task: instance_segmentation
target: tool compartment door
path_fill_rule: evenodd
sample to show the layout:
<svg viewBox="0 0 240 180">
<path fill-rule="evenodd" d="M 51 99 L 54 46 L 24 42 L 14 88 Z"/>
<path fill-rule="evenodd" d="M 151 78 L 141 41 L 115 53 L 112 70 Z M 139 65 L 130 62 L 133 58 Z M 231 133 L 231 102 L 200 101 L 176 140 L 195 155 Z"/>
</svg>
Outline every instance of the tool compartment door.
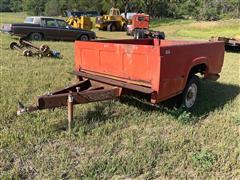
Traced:
<svg viewBox="0 0 240 180">
<path fill-rule="evenodd" d="M 155 88 L 159 86 L 160 66 L 160 50 L 159 46 L 149 45 L 123 44 L 114 43 L 92 42 L 85 42 L 75 41 L 75 71 L 86 71 L 99 74 L 103 76 L 107 76 L 113 78 L 120 79 L 127 82 L 130 81 L 137 84 L 140 84 L 151 87 L 155 84 Z"/>
</svg>

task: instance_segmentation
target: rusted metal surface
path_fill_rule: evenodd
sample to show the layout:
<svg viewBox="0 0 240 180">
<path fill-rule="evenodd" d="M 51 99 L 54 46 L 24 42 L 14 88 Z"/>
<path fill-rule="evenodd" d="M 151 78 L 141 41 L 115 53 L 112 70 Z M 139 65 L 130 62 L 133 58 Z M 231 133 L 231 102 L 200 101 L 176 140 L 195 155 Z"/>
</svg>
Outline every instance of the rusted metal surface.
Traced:
<svg viewBox="0 0 240 180">
<path fill-rule="evenodd" d="M 71 130 L 71 126 L 73 119 L 73 97 L 71 93 L 69 93 L 68 98 L 67 104 L 68 108 L 68 127 L 70 133 Z"/>
<path fill-rule="evenodd" d="M 74 105 L 77 104 L 81 104 L 99 101 L 115 99 L 121 95 L 121 88 L 119 87 L 110 86 L 106 85 L 101 85 L 100 83 L 94 84 L 94 82 L 90 82 L 90 80 L 85 80 L 85 81 L 78 83 L 74 85 L 52 93 L 38 97 L 37 104 L 28 107 L 24 107 L 23 105 L 19 108 L 18 113 L 19 114 L 26 112 L 30 112 L 38 110 L 49 109 L 61 107 L 68 106 L 69 98 L 69 94 L 73 100 L 72 104 Z"/>
<path fill-rule="evenodd" d="M 71 86 L 66 87 L 60 90 L 55 91 L 50 94 L 50 95 L 54 95 L 67 93 L 72 92 L 83 91 L 90 88 L 91 87 L 91 83 L 90 80 L 87 79 L 87 80 L 80 81 L 80 82 Z"/>
<path fill-rule="evenodd" d="M 19 42 L 22 46 L 29 47 L 34 49 L 40 53 L 47 55 L 49 52 L 50 54 L 50 49 L 48 45 L 44 44 L 39 47 L 38 47 L 29 41 L 25 40 L 24 38 L 20 38 Z"/>
<path fill-rule="evenodd" d="M 74 71 L 73 74 L 75 74 L 75 75 L 87 78 L 100 82 L 120 87 L 137 91 L 149 94 L 150 94 L 154 91 L 151 88 L 138 85 L 132 84 L 131 83 L 118 80 L 112 79 L 114 78 L 109 78 L 102 76 L 95 75 L 93 74 L 80 71 Z"/>
<path fill-rule="evenodd" d="M 38 56 L 39 58 L 44 57 L 49 57 L 62 58 L 62 57 L 59 52 L 52 50 L 51 50 L 49 46 L 45 44 L 43 44 L 39 47 L 30 42 L 23 38 L 20 38 L 19 43 L 19 44 L 15 42 L 11 43 L 10 46 L 11 49 L 15 49 L 19 51 L 22 49 L 24 57 L 25 56 Z"/>
<path fill-rule="evenodd" d="M 12 42 L 10 45 L 10 49 L 15 50 L 16 50 L 22 53 L 23 56 L 32 56 L 33 54 L 33 52 L 31 50 L 25 49 L 21 46 L 19 46 L 16 42 Z"/>
<path fill-rule="evenodd" d="M 113 99 L 119 97 L 119 88 L 113 88 L 111 89 L 93 90 L 81 92 L 77 93 L 78 92 L 73 92 L 71 93 L 73 97 L 73 104 L 81 104 L 99 101 L 108 100 Z M 38 109 L 48 109 L 60 107 L 67 106 L 67 101 L 69 93 L 65 93 L 61 94 L 51 95 L 42 96 L 38 98 L 38 106 L 37 104 Z"/>
</svg>

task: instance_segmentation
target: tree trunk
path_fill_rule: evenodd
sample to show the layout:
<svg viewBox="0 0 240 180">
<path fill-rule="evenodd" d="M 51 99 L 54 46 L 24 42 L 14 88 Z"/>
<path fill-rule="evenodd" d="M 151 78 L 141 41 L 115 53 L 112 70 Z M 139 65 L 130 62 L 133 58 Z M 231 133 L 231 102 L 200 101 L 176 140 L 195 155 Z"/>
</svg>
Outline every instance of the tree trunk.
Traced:
<svg viewBox="0 0 240 180">
<path fill-rule="evenodd" d="M 124 14 L 126 19 L 127 18 L 127 14 L 129 6 L 129 1 L 128 0 L 124 0 L 124 5 L 125 9 Z"/>
</svg>

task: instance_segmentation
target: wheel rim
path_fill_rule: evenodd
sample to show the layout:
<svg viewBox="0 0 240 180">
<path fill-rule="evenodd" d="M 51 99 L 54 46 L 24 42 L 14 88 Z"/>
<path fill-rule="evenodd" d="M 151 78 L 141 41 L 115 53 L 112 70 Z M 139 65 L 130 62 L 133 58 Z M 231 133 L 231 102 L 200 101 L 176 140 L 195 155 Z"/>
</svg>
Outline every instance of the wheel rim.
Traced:
<svg viewBox="0 0 240 180">
<path fill-rule="evenodd" d="M 133 35 L 135 40 L 137 37 L 135 31 Z"/>
<path fill-rule="evenodd" d="M 137 33 L 136 35 L 136 39 L 140 39 L 140 33 Z"/>
<path fill-rule="evenodd" d="M 189 87 L 186 94 L 185 100 L 185 104 L 187 108 L 191 108 L 195 103 L 197 96 L 197 86 L 194 82 L 193 85 L 192 83 L 190 87 L 189 85 Z"/>
<path fill-rule="evenodd" d="M 82 35 L 81 38 L 82 41 L 87 41 L 88 39 L 89 38 L 85 35 Z"/>
<path fill-rule="evenodd" d="M 39 40 L 40 39 L 39 35 L 36 34 L 33 36 L 34 40 Z"/>
</svg>

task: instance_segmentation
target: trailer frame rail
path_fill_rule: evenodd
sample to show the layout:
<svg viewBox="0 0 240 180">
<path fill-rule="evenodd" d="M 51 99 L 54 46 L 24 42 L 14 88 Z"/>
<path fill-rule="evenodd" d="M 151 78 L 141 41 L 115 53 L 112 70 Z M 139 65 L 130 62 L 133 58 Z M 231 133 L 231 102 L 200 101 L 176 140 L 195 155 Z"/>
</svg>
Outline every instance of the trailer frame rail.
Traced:
<svg viewBox="0 0 240 180">
<path fill-rule="evenodd" d="M 19 103 L 19 107 L 17 112 L 18 116 L 26 112 L 31 112 L 39 110 L 48 109 L 52 109 L 60 107 L 66 107 L 67 105 L 68 111 L 68 126 L 70 131 L 71 129 L 71 123 L 73 120 L 73 106 L 77 104 L 83 104 L 87 103 L 107 100 L 111 100 L 117 98 L 121 95 L 122 89 L 121 87 L 118 87 L 100 83 L 98 82 L 87 79 L 85 79 L 76 84 L 73 85 L 54 92 L 38 97 L 36 105 L 32 105 L 28 107 L 25 107 L 20 101 Z"/>
</svg>

